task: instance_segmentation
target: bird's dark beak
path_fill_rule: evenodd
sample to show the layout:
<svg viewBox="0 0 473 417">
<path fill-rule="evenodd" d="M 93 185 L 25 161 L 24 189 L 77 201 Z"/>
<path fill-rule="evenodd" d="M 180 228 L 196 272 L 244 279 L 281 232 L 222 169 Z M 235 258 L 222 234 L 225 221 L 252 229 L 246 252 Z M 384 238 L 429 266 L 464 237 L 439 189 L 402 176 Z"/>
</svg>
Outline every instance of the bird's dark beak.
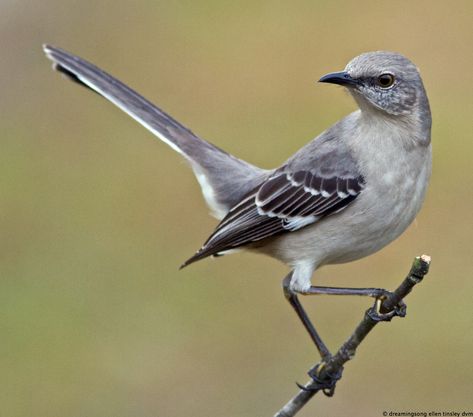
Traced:
<svg viewBox="0 0 473 417">
<path fill-rule="evenodd" d="M 358 81 L 350 76 L 348 72 L 342 71 L 340 72 L 335 72 L 325 75 L 321 78 L 320 78 L 319 82 L 336 84 L 348 87 L 358 85 Z"/>
</svg>

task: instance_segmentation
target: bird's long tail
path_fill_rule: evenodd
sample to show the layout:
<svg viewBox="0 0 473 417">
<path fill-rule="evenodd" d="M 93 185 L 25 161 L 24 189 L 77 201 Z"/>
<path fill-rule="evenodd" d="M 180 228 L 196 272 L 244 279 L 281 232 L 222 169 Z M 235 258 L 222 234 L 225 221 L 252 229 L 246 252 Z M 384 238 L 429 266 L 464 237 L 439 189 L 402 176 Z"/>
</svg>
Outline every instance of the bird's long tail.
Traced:
<svg viewBox="0 0 473 417">
<path fill-rule="evenodd" d="M 48 45 L 43 45 L 44 51 L 49 59 L 53 61 L 55 69 L 62 73 L 72 80 L 89 88 L 110 101 L 137 121 L 189 161 L 200 184 L 207 203 L 217 218 L 223 218 L 230 208 L 238 202 L 240 198 L 257 185 L 261 178 L 265 176 L 267 171 L 260 169 L 229 154 L 197 136 L 177 121 L 130 88 L 121 82 L 94 65 L 79 57 L 58 48 Z"/>
</svg>

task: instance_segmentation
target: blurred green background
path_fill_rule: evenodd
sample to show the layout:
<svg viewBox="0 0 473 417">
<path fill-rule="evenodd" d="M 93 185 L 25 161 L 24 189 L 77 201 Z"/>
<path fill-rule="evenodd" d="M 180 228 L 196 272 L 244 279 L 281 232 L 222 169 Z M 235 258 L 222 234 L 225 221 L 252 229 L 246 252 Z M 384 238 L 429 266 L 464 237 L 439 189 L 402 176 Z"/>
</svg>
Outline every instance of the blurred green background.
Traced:
<svg viewBox="0 0 473 417">
<path fill-rule="evenodd" d="M 3 1 L 0 5 L 1 73 L 0 238 L 0 416 L 136 416 L 270 416 L 297 391 L 294 381 L 306 382 L 306 372 L 318 359 L 314 348 L 282 295 L 280 283 L 288 269 L 271 259 L 246 253 L 202 262 L 179 272 L 178 265 L 198 249 L 217 222 L 208 215 L 193 174 L 179 156 L 112 105 L 54 74 L 40 47 L 45 42 L 62 47 L 91 60 L 138 90 L 201 136 L 240 157 L 267 168 L 274 167 L 325 128 L 356 107 L 343 89 L 314 83 L 322 74 L 343 68 L 348 60 L 361 52 L 382 49 L 399 51 L 412 59 L 420 67 L 433 110 L 434 171 L 427 199 L 418 219 L 401 238 L 377 254 L 359 262 L 322 269 L 313 280 L 320 285 L 395 287 L 407 272 L 414 256 L 426 252 L 434 258 L 430 275 L 408 299 L 408 318 L 379 326 L 361 346 L 354 361 L 350 362 L 333 398 L 317 397 L 299 415 L 304 416 L 381 416 L 383 411 L 473 411 L 472 248 L 472 132 L 473 1 L 420 1 L 412 2 L 271 1 L 56 1 Z M 334 349 L 347 337 L 370 304 L 369 300 L 322 298 L 304 300 L 327 343 Z"/>
</svg>

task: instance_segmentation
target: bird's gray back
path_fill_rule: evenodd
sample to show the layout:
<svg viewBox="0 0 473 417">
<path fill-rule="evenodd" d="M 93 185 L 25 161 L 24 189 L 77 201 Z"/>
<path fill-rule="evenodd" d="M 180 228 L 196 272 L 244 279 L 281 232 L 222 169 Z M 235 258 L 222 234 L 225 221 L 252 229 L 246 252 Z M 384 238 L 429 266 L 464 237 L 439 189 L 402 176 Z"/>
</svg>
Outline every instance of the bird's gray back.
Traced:
<svg viewBox="0 0 473 417">
<path fill-rule="evenodd" d="M 303 147 L 286 161 L 283 166 L 292 171 L 306 170 L 309 169 L 315 173 L 327 178 L 335 176 L 343 177 L 352 176 L 358 172 L 357 162 L 349 145 L 350 136 L 354 133 L 356 125 L 356 115 L 358 111 L 345 117 L 333 125 Z"/>
</svg>

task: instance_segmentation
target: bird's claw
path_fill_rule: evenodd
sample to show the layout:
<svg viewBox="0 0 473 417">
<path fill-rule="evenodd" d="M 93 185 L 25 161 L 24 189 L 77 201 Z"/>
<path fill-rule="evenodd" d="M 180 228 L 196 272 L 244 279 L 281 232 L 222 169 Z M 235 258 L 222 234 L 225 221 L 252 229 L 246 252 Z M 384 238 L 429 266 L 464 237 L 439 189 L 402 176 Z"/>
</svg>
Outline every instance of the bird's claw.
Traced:
<svg viewBox="0 0 473 417">
<path fill-rule="evenodd" d="M 400 317 L 406 317 L 407 306 L 403 300 L 400 300 L 398 304 L 390 311 L 386 313 L 381 313 L 380 309 L 384 300 L 387 297 L 384 295 L 381 297 L 377 298 L 373 307 L 369 309 L 367 313 L 371 319 L 378 322 L 383 321 L 391 321 L 392 318 L 397 316 Z M 386 295 L 391 293 L 386 290 Z"/>
<path fill-rule="evenodd" d="M 396 314 L 394 315 L 401 317 L 405 317 L 407 312 L 407 306 L 403 300 L 402 300 L 395 306 L 394 310 Z"/>
<path fill-rule="evenodd" d="M 306 386 L 296 383 L 299 388 L 304 391 L 309 392 L 316 392 L 320 390 L 327 396 L 331 397 L 334 393 L 335 387 L 337 382 L 342 376 L 343 367 L 338 370 L 337 372 L 333 373 L 324 372 L 323 378 L 321 376 L 321 372 L 326 363 L 322 362 L 311 369 L 308 373 L 312 380 L 312 382 Z"/>
</svg>

